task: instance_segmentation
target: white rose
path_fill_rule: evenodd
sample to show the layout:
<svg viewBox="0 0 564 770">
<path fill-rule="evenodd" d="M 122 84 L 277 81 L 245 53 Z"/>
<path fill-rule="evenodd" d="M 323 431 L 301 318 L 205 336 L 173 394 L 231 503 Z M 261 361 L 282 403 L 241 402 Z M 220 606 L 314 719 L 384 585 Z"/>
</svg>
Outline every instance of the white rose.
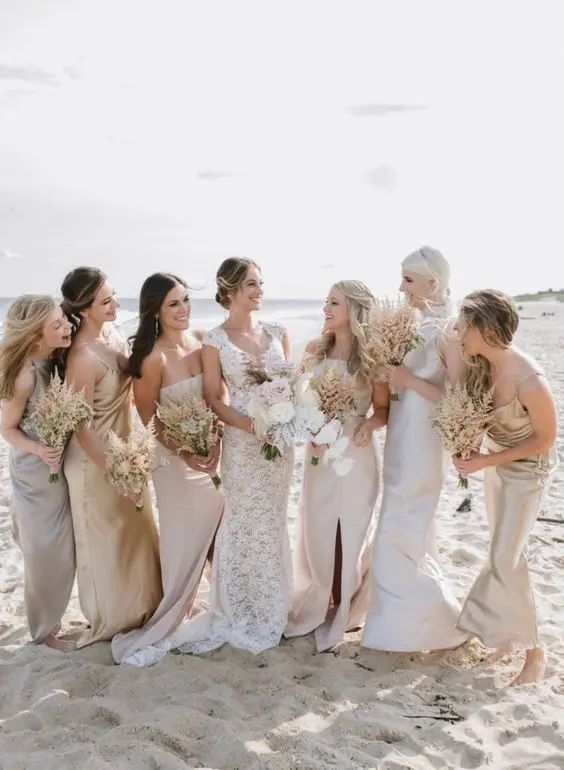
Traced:
<svg viewBox="0 0 564 770">
<path fill-rule="evenodd" d="M 299 377 L 296 383 L 296 392 L 298 403 L 304 406 L 314 407 L 318 407 L 320 402 L 319 396 L 316 391 L 312 390 L 310 386 L 310 382 L 312 378 L 312 373 L 305 373 Z"/>
<path fill-rule="evenodd" d="M 306 430 L 313 435 L 317 434 L 323 426 L 325 422 L 325 415 L 316 406 L 302 406 L 299 411 L 301 419 Z"/>
<path fill-rule="evenodd" d="M 269 424 L 284 424 L 289 422 L 294 418 L 296 411 L 294 406 L 289 400 L 272 405 L 268 410 L 267 417 Z"/>
<path fill-rule="evenodd" d="M 341 433 L 341 424 L 337 419 L 333 419 L 323 427 L 315 437 L 315 444 L 324 444 L 333 445 L 339 437 Z"/>
</svg>

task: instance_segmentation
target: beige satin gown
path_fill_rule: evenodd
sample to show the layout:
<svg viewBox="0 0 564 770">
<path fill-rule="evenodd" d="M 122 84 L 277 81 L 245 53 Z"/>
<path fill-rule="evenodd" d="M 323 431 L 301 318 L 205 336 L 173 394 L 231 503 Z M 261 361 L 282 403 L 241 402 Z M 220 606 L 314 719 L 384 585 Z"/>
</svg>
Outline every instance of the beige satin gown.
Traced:
<svg viewBox="0 0 564 770">
<path fill-rule="evenodd" d="M 116 633 L 141 626 L 150 618 L 163 596 L 158 554 L 158 540 L 149 491 L 145 490 L 143 511 L 137 511 L 134 503 L 118 494 L 99 468 L 82 450 L 77 438 L 73 436 L 65 453 L 64 470 L 69 488 L 76 543 L 77 577 L 80 604 L 90 626 L 80 637 L 78 647 L 98 641 L 111 639 Z M 117 369 L 110 368 L 106 362 L 99 359 L 106 368 L 106 373 L 96 385 L 94 395 L 92 428 L 103 445 L 110 429 L 121 437 L 126 437 L 132 429 L 131 379 Z"/>
<path fill-rule="evenodd" d="M 365 447 L 356 447 L 352 442 L 353 431 L 367 413 L 371 400 L 371 388 L 356 388 L 358 403 L 357 416 L 350 418 L 345 424 L 343 433 L 351 439 L 344 456 L 355 460 L 352 469 L 347 476 L 338 476 L 330 466 L 324 468 L 321 459 L 317 466 L 311 465 L 312 447 L 308 446 L 305 454 L 303 479 L 298 512 L 298 531 L 294 562 L 294 591 L 292 607 L 284 634 L 288 637 L 303 635 L 314 631 L 318 651 L 326 650 L 343 640 L 346 631 L 363 625 L 369 600 L 370 587 L 369 570 L 371 549 L 374 531 L 374 510 L 379 486 L 377 452 L 374 442 Z M 330 607 L 333 581 L 337 530 L 340 524 L 342 552 L 341 601 L 338 607 Z M 346 372 L 346 362 L 332 359 L 313 366 L 316 374 L 331 367 L 340 373 Z"/>
<path fill-rule="evenodd" d="M 221 518 L 224 502 L 222 489 L 215 488 L 209 474 L 192 471 L 182 459 L 159 443 L 157 451 L 157 461 L 163 463 L 152 473 L 159 514 L 160 556 L 164 596 L 155 613 L 145 627 L 115 636 L 112 642 L 112 654 L 116 662 L 140 666 L 149 665 L 149 658 L 145 649 L 170 635 L 191 612 L 203 571 L 207 554 Z M 159 399 L 162 404 L 179 403 L 186 394 L 202 397 L 202 376 L 201 374 L 161 388 Z"/>
<path fill-rule="evenodd" d="M 34 642 L 41 642 L 47 635 L 57 633 L 71 594 L 75 573 L 75 549 L 72 520 L 67 483 L 61 472 L 59 483 L 49 484 L 50 467 L 37 456 L 16 447 L 10 447 L 9 466 L 12 485 L 11 508 L 14 538 L 22 551 L 24 562 L 24 592 L 25 610 L 31 637 Z M 27 403 L 19 428 L 32 440 L 37 440 L 36 434 L 26 422 L 36 405 L 38 399 L 48 385 L 51 370 L 49 361 L 36 361 L 34 365 L 36 376 L 35 388 Z"/>
<path fill-rule="evenodd" d="M 527 563 L 527 540 L 537 518 L 551 475 L 558 465 L 556 447 L 548 453 L 485 469 L 485 500 L 490 530 L 490 547 L 486 563 L 471 589 L 464 605 L 457 625 L 462 630 L 477 636 L 485 646 L 493 648 L 503 647 L 511 643 L 530 648 L 536 647 L 538 643 L 535 603 Z M 486 451 L 497 452 L 519 444 L 533 433 L 530 417 L 518 399 L 514 398 L 510 403 L 494 410 L 494 421 L 488 430 L 484 443 Z"/>
</svg>

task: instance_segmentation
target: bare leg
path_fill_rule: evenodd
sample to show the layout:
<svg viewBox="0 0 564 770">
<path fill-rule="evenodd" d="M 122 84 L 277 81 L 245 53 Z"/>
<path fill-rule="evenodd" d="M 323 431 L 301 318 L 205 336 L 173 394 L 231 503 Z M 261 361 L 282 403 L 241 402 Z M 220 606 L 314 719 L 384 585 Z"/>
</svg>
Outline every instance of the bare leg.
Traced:
<svg viewBox="0 0 564 770">
<path fill-rule="evenodd" d="M 340 605 L 341 601 L 342 560 L 342 547 L 340 521 L 338 524 L 335 546 L 334 577 L 333 575 L 332 593 L 333 603 L 335 607 Z"/>
<path fill-rule="evenodd" d="M 545 655 L 543 647 L 538 647 L 527 650 L 524 664 L 520 673 L 511 684 L 512 686 L 535 683 L 541 681 L 544 677 L 546 666 Z"/>
<path fill-rule="evenodd" d="M 71 640 L 65 640 L 58 637 L 52 634 L 50 634 L 44 638 L 41 643 L 51 648 L 61 651 L 65 652 L 72 651 L 76 649 L 76 643 Z"/>
</svg>

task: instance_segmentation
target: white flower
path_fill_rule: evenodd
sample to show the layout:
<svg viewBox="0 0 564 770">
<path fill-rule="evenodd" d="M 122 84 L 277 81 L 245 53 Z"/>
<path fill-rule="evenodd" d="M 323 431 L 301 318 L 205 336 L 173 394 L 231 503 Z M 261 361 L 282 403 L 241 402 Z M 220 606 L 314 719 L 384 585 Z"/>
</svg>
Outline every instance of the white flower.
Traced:
<svg viewBox="0 0 564 770">
<path fill-rule="evenodd" d="M 265 382 L 261 387 L 261 395 L 264 401 L 270 406 L 290 398 L 292 394 L 291 386 L 287 379 L 276 377 L 269 382 Z"/>
<path fill-rule="evenodd" d="M 296 412 L 294 405 L 288 401 L 285 401 L 273 404 L 268 410 L 267 417 L 269 424 L 280 423 L 284 424 L 291 421 L 294 417 Z"/>
<path fill-rule="evenodd" d="M 318 433 L 325 423 L 325 416 L 321 410 L 314 406 L 301 406 L 298 411 L 301 424 L 306 431 L 314 435 Z"/>
<path fill-rule="evenodd" d="M 318 393 L 311 388 L 310 385 L 313 374 L 311 373 L 305 373 L 300 376 L 296 382 L 295 388 L 297 400 L 300 405 L 311 407 L 318 407 L 320 404 L 320 399 Z"/>
<path fill-rule="evenodd" d="M 326 467 L 331 460 L 341 460 L 343 455 L 349 444 L 349 438 L 344 436 L 343 436 L 330 445 L 324 452 L 323 462 Z"/>
<path fill-rule="evenodd" d="M 340 435 L 342 427 L 341 424 L 337 419 L 333 419 L 323 427 L 315 437 L 315 443 L 332 445 L 336 442 Z"/>
<path fill-rule="evenodd" d="M 266 409 L 257 401 L 251 400 L 248 405 L 248 415 L 253 419 L 254 431 L 259 438 L 264 438 L 270 423 L 269 423 Z"/>
</svg>

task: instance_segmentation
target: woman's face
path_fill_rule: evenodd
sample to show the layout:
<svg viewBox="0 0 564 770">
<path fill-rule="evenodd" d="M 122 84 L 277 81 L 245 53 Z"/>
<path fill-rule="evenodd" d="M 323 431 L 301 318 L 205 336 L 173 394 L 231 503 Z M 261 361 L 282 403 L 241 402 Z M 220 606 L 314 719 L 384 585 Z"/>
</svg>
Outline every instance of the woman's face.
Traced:
<svg viewBox="0 0 564 770">
<path fill-rule="evenodd" d="M 163 330 L 185 330 L 189 328 L 190 322 L 191 305 L 189 295 L 187 289 L 181 284 L 177 284 L 170 289 L 161 305 L 157 318 Z"/>
<path fill-rule="evenodd" d="M 323 311 L 325 318 L 323 332 L 334 332 L 338 329 L 349 325 L 349 312 L 348 305 L 345 294 L 337 288 L 333 286 L 330 291 L 323 306 Z"/>
<path fill-rule="evenodd" d="M 249 265 L 244 280 L 233 296 L 231 302 L 232 307 L 249 312 L 255 311 L 260 309 L 263 292 L 263 283 L 260 271 L 253 265 Z"/>
<path fill-rule="evenodd" d="M 459 345 L 464 355 L 469 356 L 475 356 L 481 354 L 484 348 L 485 343 L 481 333 L 476 326 L 471 326 L 467 324 L 462 313 L 460 313 L 454 325 L 454 329 L 457 335 Z"/>
<path fill-rule="evenodd" d="M 61 308 L 58 306 L 50 312 L 43 325 L 42 336 L 40 345 L 45 349 L 53 350 L 60 348 L 68 348 L 71 344 L 71 325 L 64 314 Z"/>
<path fill-rule="evenodd" d="M 426 306 L 426 302 L 434 297 L 437 291 L 437 281 L 433 278 L 410 270 L 402 269 L 402 280 L 399 289 L 400 292 L 404 293 L 409 304 L 413 307 L 422 309 Z"/>
<path fill-rule="evenodd" d="M 117 316 L 117 310 L 120 306 L 115 296 L 115 292 L 106 278 L 95 295 L 92 305 L 81 312 L 84 318 L 88 319 L 98 324 L 102 324 L 109 321 L 115 321 Z"/>
</svg>

